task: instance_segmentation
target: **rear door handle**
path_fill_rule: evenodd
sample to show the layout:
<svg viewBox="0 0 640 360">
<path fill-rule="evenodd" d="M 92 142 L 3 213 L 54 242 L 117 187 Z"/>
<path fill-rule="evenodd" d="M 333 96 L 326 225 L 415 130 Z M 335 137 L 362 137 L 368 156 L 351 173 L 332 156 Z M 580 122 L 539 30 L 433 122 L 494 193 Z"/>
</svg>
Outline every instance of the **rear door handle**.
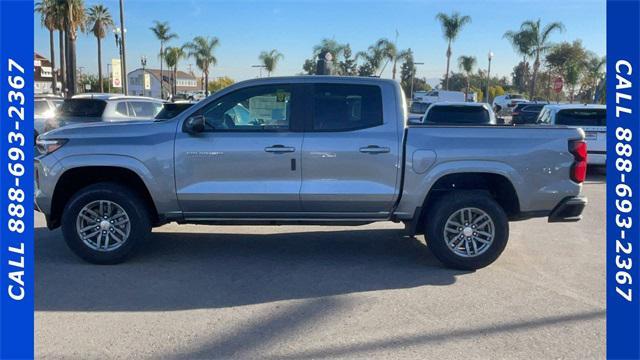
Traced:
<svg viewBox="0 0 640 360">
<path fill-rule="evenodd" d="M 362 147 L 358 150 L 362 153 L 376 154 L 385 153 L 389 153 L 391 148 L 387 147 L 382 147 L 375 145 L 370 145 L 366 147 Z"/>
<path fill-rule="evenodd" d="M 277 153 L 287 153 L 294 152 L 296 148 L 292 147 L 287 147 L 283 145 L 274 145 L 269 147 L 265 147 L 264 151 L 266 152 Z"/>
</svg>

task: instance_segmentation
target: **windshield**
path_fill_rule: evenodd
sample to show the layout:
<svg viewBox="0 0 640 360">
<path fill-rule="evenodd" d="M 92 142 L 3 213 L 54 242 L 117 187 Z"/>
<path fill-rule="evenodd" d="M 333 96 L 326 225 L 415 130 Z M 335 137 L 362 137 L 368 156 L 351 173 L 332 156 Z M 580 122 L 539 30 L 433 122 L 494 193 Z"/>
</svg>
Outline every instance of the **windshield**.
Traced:
<svg viewBox="0 0 640 360">
<path fill-rule="evenodd" d="M 413 113 L 420 114 L 424 114 L 429 106 L 431 104 L 429 103 L 413 102 L 411 105 L 410 112 Z"/>
<path fill-rule="evenodd" d="M 165 103 L 161 111 L 155 116 L 155 120 L 163 120 L 172 118 L 176 116 L 192 106 L 192 103 Z"/>
<path fill-rule="evenodd" d="M 569 110 L 562 110 L 557 113 L 555 123 L 558 125 L 581 126 L 606 126 L 606 109 L 571 109 Z"/>
<path fill-rule="evenodd" d="M 60 107 L 59 112 L 60 116 L 77 117 L 101 117 L 106 106 L 106 101 L 102 100 L 94 99 L 66 99 Z"/>
<path fill-rule="evenodd" d="M 490 116 L 488 111 L 484 107 L 478 106 L 453 106 L 435 106 L 430 109 L 425 120 L 425 124 L 451 125 L 462 124 L 490 124 Z"/>
</svg>

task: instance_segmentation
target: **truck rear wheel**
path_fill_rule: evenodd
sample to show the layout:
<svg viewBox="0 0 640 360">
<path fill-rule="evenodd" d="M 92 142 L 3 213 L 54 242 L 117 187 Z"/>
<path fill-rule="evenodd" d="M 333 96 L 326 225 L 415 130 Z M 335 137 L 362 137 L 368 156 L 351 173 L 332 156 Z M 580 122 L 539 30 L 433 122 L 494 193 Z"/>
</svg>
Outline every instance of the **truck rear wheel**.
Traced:
<svg viewBox="0 0 640 360">
<path fill-rule="evenodd" d="M 427 214 L 425 234 L 428 247 L 438 259 L 448 267 L 465 270 L 475 270 L 489 265 L 499 257 L 507 244 L 509 232 L 508 218 L 501 206 L 488 194 L 483 192 L 467 191 L 455 191 L 440 198 L 429 210 Z"/>
<path fill-rule="evenodd" d="M 116 183 L 105 182 L 91 185 L 78 191 L 65 206 L 62 217 L 62 229 L 65 240 L 71 250 L 86 261 L 97 264 L 115 264 L 123 261 L 132 254 L 137 245 L 147 236 L 151 229 L 149 217 L 145 203 L 136 193 L 125 187 Z"/>
</svg>

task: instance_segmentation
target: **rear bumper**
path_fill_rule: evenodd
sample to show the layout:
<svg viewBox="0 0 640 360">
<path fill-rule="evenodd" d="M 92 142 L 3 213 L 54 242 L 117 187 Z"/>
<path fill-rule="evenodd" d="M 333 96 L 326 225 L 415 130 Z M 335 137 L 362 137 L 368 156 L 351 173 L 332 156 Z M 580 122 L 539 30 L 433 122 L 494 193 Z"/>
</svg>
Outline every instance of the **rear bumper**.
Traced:
<svg viewBox="0 0 640 360">
<path fill-rule="evenodd" d="M 605 165 L 606 163 L 606 152 L 589 152 L 588 150 L 587 163 L 589 165 Z"/>
<path fill-rule="evenodd" d="M 548 219 L 549 222 L 570 222 L 579 221 L 582 217 L 582 213 L 584 209 L 588 202 L 586 197 L 567 197 L 560 202 L 550 213 Z"/>
</svg>

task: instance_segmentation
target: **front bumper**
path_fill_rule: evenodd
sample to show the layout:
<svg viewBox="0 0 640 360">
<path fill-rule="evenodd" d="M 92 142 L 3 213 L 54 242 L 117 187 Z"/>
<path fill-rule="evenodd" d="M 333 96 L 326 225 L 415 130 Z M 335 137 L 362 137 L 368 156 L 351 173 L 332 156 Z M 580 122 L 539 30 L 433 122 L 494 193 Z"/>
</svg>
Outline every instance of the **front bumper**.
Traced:
<svg viewBox="0 0 640 360">
<path fill-rule="evenodd" d="M 548 218 L 548 222 L 572 222 L 579 221 L 582 217 L 582 213 L 584 209 L 588 202 L 586 197 L 567 197 L 560 202 L 550 213 Z"/>
</svg>

